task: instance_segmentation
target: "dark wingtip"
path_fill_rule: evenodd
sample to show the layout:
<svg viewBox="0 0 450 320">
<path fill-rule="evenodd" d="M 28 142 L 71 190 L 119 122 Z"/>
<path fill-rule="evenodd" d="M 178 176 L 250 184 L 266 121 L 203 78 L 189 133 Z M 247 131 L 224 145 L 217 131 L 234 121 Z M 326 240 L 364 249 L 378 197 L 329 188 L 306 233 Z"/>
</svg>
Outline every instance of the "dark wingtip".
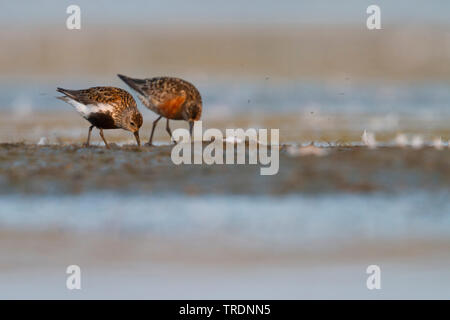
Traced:
<svg viewBox="0 0 450 320">
<path fill-rule="evenodd" d="M 143 94 L 144 94 L 138 84 L 144 82 L 143 80 L 135 79 L 125 76 L 126 75 L 117 74 L 118 77 L 123 81 L 130 87 L 138 92 L 138 93 Z"/>
<path fill-rule="evenodd" d="M 56 91 L 60 92 L 61 93 L 65 95 L 63 96 L 56 97 L 57 99 L 67 102 L 67 94 L 65 90 L 65 89 L 58 87 L 57 87 Z"/>
<path fill-rule="evenodd" d="M 134 86 L 132 79 L 126 76 L 121 74 L 117 74 L 118 77 L 127 84 L 132 87 Z"/>
<path fill-rule="evenodd" d="M 128 79 L 128 77 L 124 75 L 120 74 L 117 74 L 118 77 L 122 80 L 126 82 L 126 79 Z"/>
<path fill-rule="evenodd" d="M 56 91 L 57 91 L 65 95 L 66 96 L 71 96 L 71 95 L 68 90 L 63 88 L 57 87 Z"/>
<path fill-rule="evenodd" d="M 61 93 L 66 97 L 72 98 L 74 99 L 75 97 L 72 91 L 70 90 L 68 90 L 63 88 L 57 87 L 57 89 L 56 90 Z M 66 101 L 64 99 L 62 100 Z M 63 98 L 65 97 L 63 97 L 61 97 Z"/>
</svg>

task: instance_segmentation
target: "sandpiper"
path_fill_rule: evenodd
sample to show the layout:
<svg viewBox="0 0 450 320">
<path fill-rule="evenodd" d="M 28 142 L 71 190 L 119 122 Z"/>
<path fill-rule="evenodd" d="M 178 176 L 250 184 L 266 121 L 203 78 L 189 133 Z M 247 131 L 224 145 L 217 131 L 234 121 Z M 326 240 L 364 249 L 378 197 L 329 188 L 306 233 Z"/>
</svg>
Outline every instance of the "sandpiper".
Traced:
<svg viewBox="0 0 450 320">
<path fill-rule="evenodd" d="M 154 121 L 148 145 L 152 145 L 153 134 L 157 123 L 163 117 L 167 118 L 166 129 L 172 139 L 172 133 L 169 124 L 169 119 L 176 120 L 184 120 L 189 122 L 191 137 L 194 122 L 200 119 L 202 111 L 202 100 L 199 92 L 194 85 L 180 78 L 168 77 L 157 77 L 145 79 L 138 79 L 130 78 L 126 76 L 118 74 L 118 77 L 124 81 L 129 86 L 137 92 L 139 98 L 145 106 L 160 116 Z"/>
<path fill-rule="evenodd" d="M 121 128 L 125 130 L 133 132 L 137 142 L 138 146 L 140 145 L 139 130 L 143 122 L 143 117 L 138 109 L 135 101 L 131 94 L 124 90 L 119 88 L 109 87 L 95 87 L 83 90 L 70 90 L 57 88 L 57 91 L 66 95 L 58 98 L 70 104 L 87 120 L 91 123 L 88 134 L 86 146 L 89 146 L 91 132 L 94 126 L 100 130 L 100 135 L 104 142 L 107 148 L 110 148 L 103 134 L 103 129 L 117 129 Z"/>
</svg>

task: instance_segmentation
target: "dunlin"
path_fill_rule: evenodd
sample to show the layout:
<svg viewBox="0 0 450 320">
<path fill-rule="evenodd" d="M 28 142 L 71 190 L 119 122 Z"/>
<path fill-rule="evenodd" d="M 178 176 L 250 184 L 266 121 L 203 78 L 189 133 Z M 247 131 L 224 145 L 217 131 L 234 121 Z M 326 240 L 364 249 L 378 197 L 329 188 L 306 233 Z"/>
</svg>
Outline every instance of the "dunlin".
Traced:
<svg viewBox="0 0 450 320">
<path fill-rule="evenodd" d="M 191 137 L 194 122 L 200 119 L 202 111 L 202 100 L 199 92 L 194 85 L 182 79 L 170 77 L 158 77 L 146 79 L 135 79 L 119 74 L 119 78 L 138 93 L 139 98 L 145 106 L 160 116 L 154 121 L 148 144 L 152 145 L 153 134 L 157 123 L 163 117 L 167 118 L 166 129 L 172 139 L 172 133 L 169 126 L 169 119 L 174 120 L 184 120 L 189 122 Z"/>
<path fill-rule="evenodd" d="M 103 129 L 122 129 L 133 132 L 137 142 L 138 146 L 140 145 L 139 130 L 143 122 L 142 116 L 138 109 L 135 101 L 131 94 L 124 90 L 119 88 L 109 87 L 94 87 L 83 90 L 70 90 L 57 88 L 57 91 L 65 95 L 58 98 L 70 104 L 87 120 L 91 123 L 88 134 L 86 146 L 89 146 L 91 132 L 94 126 L 100 130 L 100 135 L 104 142 L 107 148 L 110 148 L 103 134 Z"/>
</svg>

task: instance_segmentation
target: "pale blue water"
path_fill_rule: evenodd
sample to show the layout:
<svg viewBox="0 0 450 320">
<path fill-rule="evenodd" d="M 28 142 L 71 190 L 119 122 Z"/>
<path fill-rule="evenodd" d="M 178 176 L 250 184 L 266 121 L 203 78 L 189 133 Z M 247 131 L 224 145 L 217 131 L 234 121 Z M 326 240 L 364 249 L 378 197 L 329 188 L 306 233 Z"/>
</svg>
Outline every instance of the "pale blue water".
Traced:
<svg viewBox="0 0 450 320">
<path fill-rule="evenodd" d="M 72 196 L 0 196 L 0 228 L 20 230 L 64 230 L 70 232 L 120 233 L 126 235 L 148 235 L 164 237 L 171 239 L 192 239 L 216 236 L 222 237 L 232 243 L 247 246 L 303 247 L 307 248 L 318 246 L 332 247 L 340 244 L 363 240 L 376 241 L 390 241 L 421 238 L 428 239 L 450 239 L 450 208 L 449 193 L 445 191 L 434 193 L 416 191 L 409 193 L 393 195 L 383 194 L 354 195 L 350 194 L 308 196 L 269 197 L 227 196 L 204 196 L 192 197 L 179 195 L 135 196 L 106 193 L 88 194 Z"/>
<path fill-rule="evenodd" d="M 205 117 L 255 113 L 270 114 L 306 112 L 319 112 L 335 114 L 368 115 L 384 115 L 388 114 L 403 115 L 425 120 L 430 119 L 442 120 L 450 118 L 450 92 L 448 83 L 419 83 L 415 84 L 389 83 L 360 83 L 349 81 L 344 81 L 340 83 L 308 81 L 283 81 L 272 79 L 253 79 L 249 80 L 215 79 L 202 80 L 195 77 L 187 78 L 196 84 L 203 96 Z M 55 90 L 58 86 L 74 88 L 83 88 L 99 85 L 109 85 L 121 87 L 127 89 L 119 80 L 112 79 L 104 80 L 91 80 L 87 84 L 85 80 L 60 81 L 50 78 L 43 78 L 38 81 L 17 81 L 2 79 L 0 87 L 0 110 L 16 112 L 22 110 L 26 111 L 67 110 L 67 106 L 54 97 L 59 96 Z"/>
<path fill-rule="evenodd" d="M 1 256 L 1 263 L 15 266 L 0 272 L 0 298 L 5 299 L 236 299 L 448 299 L 450 295 L 449 255 L 441 245 L 450 239 L 450 206 L 448 191 L 435 194 L 418 191 L 399 195 L 374 194 L 370 195 L 353 195 L 274 197 L 206 196 L 195 197 L 177 196 L 122 196 L 115 194 L 97 194 L 61 197 L 43 196 L 0 196 L 0 228 L 28 231 L 60 230 L 79 236 L 76 244 L 69 241 L 51 244 L 38 238 L 32 245 L 26 232 L 19 233 L 26 241 Z M 65 286 L 67 266 L 74 263 L 82 267 L 82 290 L 68 291 Z M 117 248 L 105 246 L 104 242 L 82 237 L 87 233 L 112 237 L 117 245 L 128 238 L 140 239 L 136 247 L 130 247 L 127 253 L 120 244 Z M 231 248 L 275 255 L 271 261 L 263 260 L 240 261 L 229 253 Z M 381 290 L 366 289 L 367 265 L 378 264 L 381 269 Z M 170 260 L 162 260 L 150 250 L 138 258 L 132 254 L 150 247 L 157 251 L 160 243 L 169 243 L 161 249 Z M 298 253 L 294 260 L 277 258 L 276 252 Z M 169 247 L 172 241 L 184 244 L 187 252 Z M 392 254 L 391 246 L 395 247 L 402 243 L 404 252 L 397 251 L 398 257 Z M 420 243 L 436 242 L 442 247 L 421 247 Z M 115 259 L 103 261 L 104 252 L 114 255 Z M 11 240 L 4 236 L 5 242 L 4 246 L 12 245 Z M 195 260 L 186 263 L 186 256 Z M 199 248 L 204 250 L 201 254 L 194 251 Z"/>
</svg>

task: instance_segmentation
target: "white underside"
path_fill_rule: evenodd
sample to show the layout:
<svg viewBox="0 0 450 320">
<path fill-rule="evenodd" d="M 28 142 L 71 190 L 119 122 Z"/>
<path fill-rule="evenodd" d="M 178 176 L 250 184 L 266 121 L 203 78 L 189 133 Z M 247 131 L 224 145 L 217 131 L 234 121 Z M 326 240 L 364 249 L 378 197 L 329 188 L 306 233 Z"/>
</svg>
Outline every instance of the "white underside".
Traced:
<svg viewBox="0 0 450 320">
<path fill-rule="evenodd" d="M 102 113 L 109 112 L 107 111 L 113 112 L 114 108 L 114 106 L 107 104 L 102 103 L 96 104 L 90 104 L 86 105 L 79 102 L 73 99 L 68 97 L 64 97 L 64 100 L 68 103 L 72 105 L 85 119 L 89 118 L 90 114 L 95 113 Z"/>
</svg>

